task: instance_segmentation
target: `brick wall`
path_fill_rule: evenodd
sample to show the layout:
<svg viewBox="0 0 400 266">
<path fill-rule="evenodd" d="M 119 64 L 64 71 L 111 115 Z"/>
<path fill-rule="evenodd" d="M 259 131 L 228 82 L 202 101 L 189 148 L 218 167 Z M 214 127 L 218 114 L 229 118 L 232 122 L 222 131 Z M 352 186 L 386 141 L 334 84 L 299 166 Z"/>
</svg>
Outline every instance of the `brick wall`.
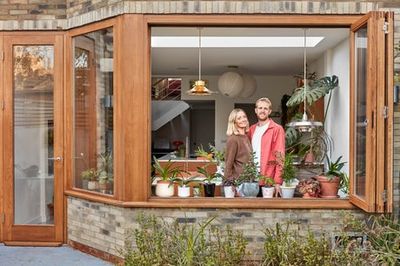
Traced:
<svg viewBox="0 0 400 266">
<path fill-rule="evenodd" d="M 76 198 L 68 197 L 68 216 L 67 220 L 68 228 L 68 239 L 120 257 L 119 250 L 123 250 L 125 237 L 130 230 L 137 227 L 136 218 L 138 214 L 145 211 L 148 214 L 153 214 L 164 219 L 169 222 L 176 220 L 182 222 L 186 221 L 192 223 L 202 222 L 208 218 L 216 216 L 215 224 L 230 224 L 234 230 L 241 230 L 249 242 L 248 246 L 252 253 L 259 253 L 262 248 L 263 238 L 262 230 L 267 227 L 274 226 L 278 222 L 290 221 L 297 223 L 305 234 L 308 228 L 317 233 L 319 233 L 323 230 L 331 233 L 332 238 L 341 224 L 341 218 L 344 213 L 351 213 L 361 220 L 366 216 L 360 211 L 356 210 L 349 210 L 345 211 L 339 210 L 305 210 L 295 209 L 291 210 L 265 209 L 260 210 L 248 209 L 169 209 L 163 208 L 159 209 L 125 208 L 117 207 L 100 203 L 92 202 Z"/>
<path fill-rule="evenodd" d="M 41 1 L 35 0 L 6 0 L 4 1 L 0 1 L 0 20 L 39 20 L 46 19 L 44 20 L 62 19 L 66 18 L 66 0 L 45 0 Z"/>
</svg>

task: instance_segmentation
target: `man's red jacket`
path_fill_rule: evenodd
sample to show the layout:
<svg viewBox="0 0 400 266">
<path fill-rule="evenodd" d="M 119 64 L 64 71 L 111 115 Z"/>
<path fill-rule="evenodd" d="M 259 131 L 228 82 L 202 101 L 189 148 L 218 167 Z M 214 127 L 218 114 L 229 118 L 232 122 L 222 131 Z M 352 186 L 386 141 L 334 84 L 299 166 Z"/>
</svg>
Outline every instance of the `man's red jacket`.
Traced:
<svg viewBox="0 0 400 266">
<path fill-rule="evenodd" d="M 262 175 L 273 178 L 276 184 L 282 184 L 282 159 L 284 159 L 285 153 L 285 132 L 282 126 L 276 123 L 271 119 L 270 120 L 269 125 L 262 137 L 261 144 L 260 172 Z M 248 135 L 251 141 L 257 125 L 258 124 L 253 124 L 249 130 Z M 281 158 L 278 157 L 281 156 Z"/>
</svg>

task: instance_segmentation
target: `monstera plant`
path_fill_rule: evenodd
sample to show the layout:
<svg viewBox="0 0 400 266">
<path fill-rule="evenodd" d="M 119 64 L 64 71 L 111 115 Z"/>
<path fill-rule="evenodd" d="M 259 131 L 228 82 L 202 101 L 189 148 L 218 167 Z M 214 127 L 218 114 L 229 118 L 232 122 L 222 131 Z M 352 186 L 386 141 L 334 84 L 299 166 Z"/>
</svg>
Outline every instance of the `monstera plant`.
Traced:
<svg viewBox="0 0 400 266">
<path fill-rule="evenodd" d="M 313 129 L 309 134 L 300 134 L 295 128 L 288 127 L 286 130 L 286 144 L 288 148 L 288 151 L 299 154 L 303 157 L 308 154 L 312 154 L 314 161 L 322 161 L 328 152 L 332 150 L 333 142 L 330 136 L 325 131 L 323 127 Z M 303 104 L 305 93 L 306 102 L 307 106 L 311 105 L 323 97 L 327 95 L 329 96 L 325 110 L 322 123 L 325 125 L 325 119 L 329 109 L 333 90 L 338 87 L 339 80 L 337 76 L 333 75 L 334 76 L 327 76 L 316 80 L 311 84 L 308 85 L 306 91 L 304 86 L 297 88 L 289 99 L 286 104 L 289 107 L 295 107 Z M 292 121 L 301 120 L 302 116 L 299 112 L 292 119 Z M 311 113 L 308 117 L 312 117 Z M 307 110 L 311 110 L 308 107 Z"/>
</svg>

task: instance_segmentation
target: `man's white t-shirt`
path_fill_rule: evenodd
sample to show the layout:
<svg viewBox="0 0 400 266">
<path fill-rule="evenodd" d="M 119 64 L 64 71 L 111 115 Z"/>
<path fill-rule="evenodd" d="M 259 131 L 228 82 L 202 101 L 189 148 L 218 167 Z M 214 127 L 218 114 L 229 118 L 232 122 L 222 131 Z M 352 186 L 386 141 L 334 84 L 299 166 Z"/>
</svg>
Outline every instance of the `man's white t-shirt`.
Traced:
<svg viewBox="0 0 400 266">
<path fill-rule="evenodd" d="M 261 161 L 260 163 L 261 155 L 261 143 L 262 137 L 265 132 L 268 128 L 269 124 L 269 120 L 265 125 L 261 126 L 259 126 L 257 125 L 251 141 L 253 150 L 254 153 L 255 151 L 255 162 L 257 163 L 258 169 L 260 172 Z"/>
</svg>

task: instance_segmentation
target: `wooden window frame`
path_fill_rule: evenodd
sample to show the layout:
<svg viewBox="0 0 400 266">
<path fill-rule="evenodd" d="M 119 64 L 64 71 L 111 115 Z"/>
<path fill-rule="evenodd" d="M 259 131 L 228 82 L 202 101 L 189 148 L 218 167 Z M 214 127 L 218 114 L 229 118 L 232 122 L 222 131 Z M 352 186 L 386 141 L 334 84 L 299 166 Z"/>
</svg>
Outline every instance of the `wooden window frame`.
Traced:
<svg viewBox="0 0 400 266">
<path fill-rule="evenodd" d="M 65 40 L 65 60 L 66 64 L 65 73 L 66 76 L 65 83 L 64 97 L 65 101 L 65 108 L 64 117 L 66 134 L 65 135 L 65 167 L 64 171 L 66 178 L 66 189 L 65 193 L 67 194 L 72 193 L 77 195 L 86 194 L 90 194 L 93 200 L 100 201 L 104 199 L 112 201 L 120 197 L 120 191 L 118 190 L 122 185 L 123 181 L 119 173 L 121 168 L 121 162 L 120 158 L 121 144 L 117 142 L 120 138 L 116 137 L 121 127 L 121 123 L 120 119 L 115 119 L 116 115 L 113 116 L 114 132 L 114 136 L 113 141 L 114 145 L 113 149 L 114 177 L 114 193 L 111 195 L 75 187 L 73 173 L 74 169 L 73 164 L 73 155 L 74 139 L 73 130 L 74 126 L 73 121 L 73 103 L 74 99 L 73 92 L 73 86 L 74 82 L 73 73 L 73 38 L 84 34 L 107 28 L 113 28 L 113 41 L 114 47 L 113 64 L 114 74 L 113 72 L 114 103 L 115 101 L 113 113 L 120 112 L 120 107 L 119 101 L 121 92 L 115 88 L 121 87 L 118 86 L 120 79 L 116 76 L 118 63 L 119 49 L 115 44 L 119 42 L 120 34 L 119 19 L 115 18 L 112 18 L 107 20 L 95 23 L 71 30 L 67 32 Z M 115 162 L 120 162 L 120 164 L 116 164 Z"/>
<path fill-rule="evenodd" d="M 192 198 L 188 199 L 172 198 L 166 199 L 151 197 L 150 184 L 150 179 L 151 105 L 151 95 L 150 91 L 151 77 L 150 28 L 156 26 L 197 26 L 288 27 L 342 27 L 350 29 L 351 25 L 360 19 L 362 15 L 161 15 L 125 14 L 112 19 L 69 31 L 66 40 L 66 58 L 67 66 L 66 98 L 69 108 L 66 112 L 67 129 L 71 124 L 71 51 L 72 37 L 81 34 L 114 25 L 114 45 L 115 49 L 114 62 L 114 91 L 115 95 L 114 116 L 114 137 L 114 193 L 113 197 L 72 187 L 71 163 L 66 167 L 67 187 L 66 195 L 123 207 L 154 208 L 225 208 L 312 209 L 352 209 L 356 207 L 346 199 L 329 200 L 323 199 L 264 199 L 258 198 L 254 199 L 240 198 L 229 199 L 221 198 Z M 66 142 L 67 158 L 71 158 L 71 137 Z"/>
</svg>

